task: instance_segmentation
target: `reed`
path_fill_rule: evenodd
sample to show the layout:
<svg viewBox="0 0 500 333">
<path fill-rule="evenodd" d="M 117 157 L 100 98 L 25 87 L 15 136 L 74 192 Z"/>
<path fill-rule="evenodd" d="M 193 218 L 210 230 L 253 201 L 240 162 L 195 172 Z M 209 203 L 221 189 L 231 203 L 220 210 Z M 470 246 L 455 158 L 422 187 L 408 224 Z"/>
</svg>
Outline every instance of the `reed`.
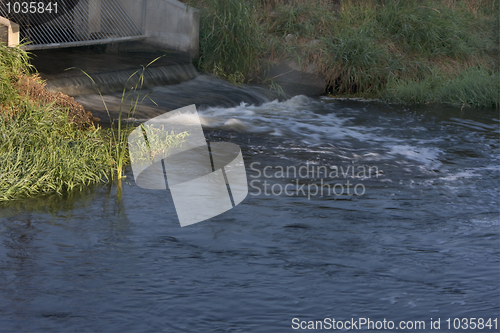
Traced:
<svg viewBox="0 0 500 333">
<path fill-rule="evenodd" d="M 162 57 L 157 57 L 147 65 L 136 71 L 129 76 L 123 88 L 117 118 L 112 117 L 110 111 L 100 90 L 97 90 L 110 121 L 111 125 L 109 131 L 106 136 L 108 143 L 107 147 L 109 156 L 112 156 L 112 167 L 111 178 L 119 180 L 125 178 L 124 171 L 125 167 L 129 162 L 130 158 L 128 150 L 128 137 L 134 128 L 134 124 L 123 120 L 133 117 L 136 112 L 138 105 L 143 101 L 148 98 L 149 93 L 142 93 L 142 89 L 144 85 L 144 76 L 146 69 Z M 82 71 L 92 82 L 97 87 L 95 80 L 86 72 Z"/>
</svg>

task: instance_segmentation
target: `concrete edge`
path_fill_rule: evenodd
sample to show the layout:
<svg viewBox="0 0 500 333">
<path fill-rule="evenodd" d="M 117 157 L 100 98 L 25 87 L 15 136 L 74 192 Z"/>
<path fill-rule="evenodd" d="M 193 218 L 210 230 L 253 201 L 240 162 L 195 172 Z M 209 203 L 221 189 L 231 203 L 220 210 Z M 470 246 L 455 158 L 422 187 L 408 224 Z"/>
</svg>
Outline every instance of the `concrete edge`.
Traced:
<svg viewBox="0 0 500 333">
<path fill-rule="evenodd" d="M 6 32 L 6 36 L 1 36 L 0 34 L 0 42 L 4 42 L 9 47 L 15 47 L 19 45 L 19 25 L 1 16 L 0 17 L 0 25 L 5 27 L 7 31 Z"/>
</svg>

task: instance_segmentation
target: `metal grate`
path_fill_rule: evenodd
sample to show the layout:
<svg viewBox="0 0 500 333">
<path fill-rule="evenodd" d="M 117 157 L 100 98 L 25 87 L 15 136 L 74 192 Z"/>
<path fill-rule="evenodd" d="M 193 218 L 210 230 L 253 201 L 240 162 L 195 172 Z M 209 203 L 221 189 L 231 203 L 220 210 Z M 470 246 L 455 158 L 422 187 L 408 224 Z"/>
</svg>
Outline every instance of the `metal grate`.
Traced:
<svg viewBox="0 0 500 333">
<path fill-rule="evenodd" d="M 23 42 L 28 42 L 27 50 L 77 46 L 140 39 L 144 37 L 141 31 L 121 5 L 118 0 L 73 0 L 70 7 L 60 9 L 60 15 L 47 18 L 47 16 L 34 14 L 8 14 L 6 5 L 0 6 L 0 15 L 9 18 L 20 25 L 20 37 Z M 10 0 L 1 0 L 5 4 Z M 12 3 L 21 1 L 9 1 Z"/>
</svg>

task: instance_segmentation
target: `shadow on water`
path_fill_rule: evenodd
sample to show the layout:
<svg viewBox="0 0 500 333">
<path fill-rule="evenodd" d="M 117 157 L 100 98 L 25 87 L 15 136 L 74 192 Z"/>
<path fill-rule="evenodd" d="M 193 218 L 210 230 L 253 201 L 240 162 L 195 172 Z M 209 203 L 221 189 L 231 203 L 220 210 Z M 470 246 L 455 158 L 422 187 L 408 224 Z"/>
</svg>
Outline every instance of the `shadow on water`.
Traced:
<svg viewBox="0 0 500 333">
<path fill-rule="evenodd" d="M 127 217 L 126 208 L 122 199 L 123 184 L 126 181 L 116 181 L 106 185 L 95 185 L 86 187 L 80 190 L 75 190 L 61 194 L 56 193 L 40 195 L 30 198 L 14 200 L 0 204 L 0 219 L 4 222 L 3 226 L 17 226 L 22 229 L 33 230 L 39 227 L 39 222 L 44 221 L 50 224 L 61 226 L 56 220 L 70 221 L 74 219 L 80 222 L 73 224 L 72 227 L 81 228 L 87 228 L 80 223 L 87 224 L 95 217 L 92 212 L 97 210 L 101 215 L 114 217 L 108 221 L 109 223 L 108 227 L 121 230 L 126 229 L 130 222 Z M 13 237 L 12 230 L 9 229 Z"/>
</svg>

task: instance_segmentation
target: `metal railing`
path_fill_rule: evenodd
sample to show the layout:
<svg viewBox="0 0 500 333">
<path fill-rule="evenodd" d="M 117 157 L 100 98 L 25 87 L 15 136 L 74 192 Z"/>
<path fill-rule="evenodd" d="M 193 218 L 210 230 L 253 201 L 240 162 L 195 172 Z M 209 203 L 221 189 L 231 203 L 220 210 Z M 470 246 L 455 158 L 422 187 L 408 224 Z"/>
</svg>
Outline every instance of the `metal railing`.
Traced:
<svg viewBox="0 0 500 333">
<path fill-rule="evenodd" d="M 60 8 L 59 15 L 44 15 L 37 12 L 32 14 L 22 14 L 23 8 L 20 4 L 14 7 L 14 3 L 22 4 L 24 1 L 1 0 L 0 15 L 20 24 L 20 35 L 21 43 L 27 43 L 25 48 L 29 50 L 109 43 L 114 42 L 139 39 L 144 37 L 143 33 L 118 0 L 73 0 L 68 8 Z"/>
</svg>

